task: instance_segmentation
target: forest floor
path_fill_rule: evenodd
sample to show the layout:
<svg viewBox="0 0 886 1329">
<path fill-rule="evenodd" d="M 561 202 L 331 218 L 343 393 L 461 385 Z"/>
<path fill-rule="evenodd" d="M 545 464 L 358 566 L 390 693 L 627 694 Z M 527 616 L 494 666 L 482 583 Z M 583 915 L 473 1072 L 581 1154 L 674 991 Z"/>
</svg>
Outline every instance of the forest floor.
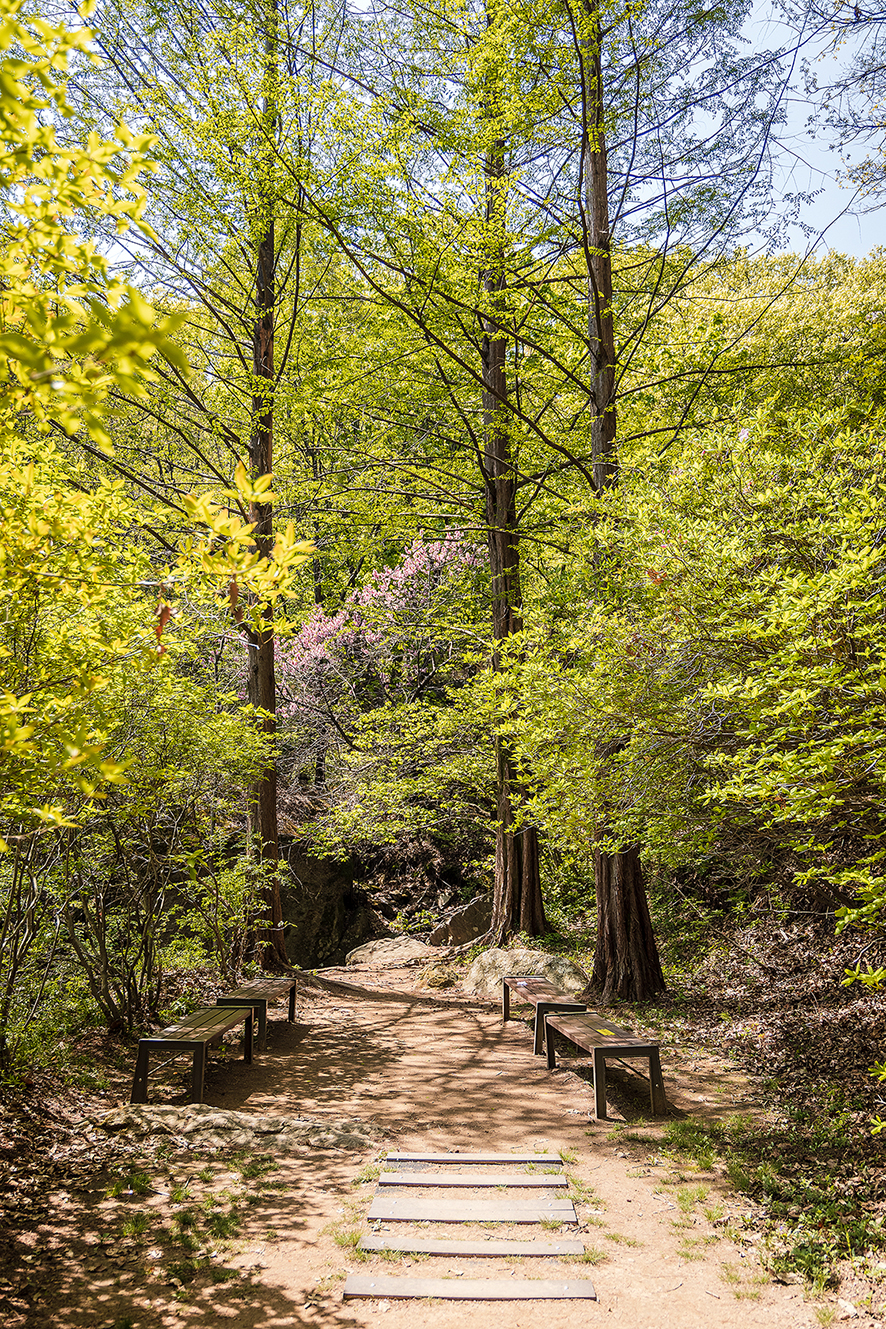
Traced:
<svg viewBox="0 0 886 1329">
<path fill-rule="evenodd" d="M 671 1112 L 667 1121 L 649 1121 L 646 1082 L 614 1067 L 609 1084 L 610 1121 L 593 1121 L 591 1077 L 583 1060 L 549 1073 L 520 1018 L 503 1027 L 495 1004 L 453 989 L 441 995 L 418 990 L 416 970 L 347 969 L 339 976 L 378 995 L 346 996 L 301 988 L 294 1026 L 272 1011 L 268 1051 L 248 1066 L 231 1054 L 209 1064 L 206 1102 L 222 1110 L 363 1123 L 372 1139 L 368 1147 L 324 1148 L 305 1143 L 280 1156 L 257 1148 L 188 1149 L 180 1136 L 109 1134 L 99 1123 L 115 1106 L 128 1101 L 134 1052 L 98 1042 L 91 1055 L 104 1066 L 108 1086 L 100 1093 L 55 1093 L 39 1085 L 0 1119 L 6 1186 L 0 1297 L 3 1325 L 63 1329 L 184 1329 L 223 1324 L 239 1329 L 311 1326 L 345 1329 L 487 1325 L 492 1313 L 503 1329 L 576 1329 L 596 1320 L 614 1329 L 695 1329 L 709 1325 L 783 1329 L 849 1320 L 860 1327 L 883 1323 L 882 1276 L 852 1273 L 835 1291 L 814 1291 L 796 1274 L 772 1275 L 762 1208 L 734 1187 L 720 1156 L 700 1144 L 737 1122 L 745 1129 L 768 1118 L 758 1086 L 729 1060 L 662 1026 L 664 1071 Z M 407 1256 L 392 1262 L 360 1256 L 354 1246 L 375 1192 L 379 1159 L 389 1150 L 563 1151 L 588 1256 L 585 1263 Z M 591 1277 L 598 1302 L 488 1303 L 341 1300 L 347 1272 L 441 1277 Z M 184 1062 L 151 1077 L 152 1103 L 186 1104 Z M 494 1235 L 527 1238 L 527 1228 L 501 1228 Z M 463 1225 L 452 1236 L 490 1235 Z"/>
</svg>

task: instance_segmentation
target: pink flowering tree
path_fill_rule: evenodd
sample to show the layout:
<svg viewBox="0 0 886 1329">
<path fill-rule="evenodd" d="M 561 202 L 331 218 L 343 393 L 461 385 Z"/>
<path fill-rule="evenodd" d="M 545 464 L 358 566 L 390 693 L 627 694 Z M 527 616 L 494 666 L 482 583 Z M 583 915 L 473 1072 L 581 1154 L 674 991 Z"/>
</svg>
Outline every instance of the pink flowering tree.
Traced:
<svg viewBox="0 0 886 1329">
<path fill-rule="evenodd" d="M 465 601 L 471 598 L 483 562 L 481 549 L 459 529 L 449 529 L 438 540 L 419 534 L 396 567 L 375 570 L 364 587 L 352 592 L 335 614 L 318 605 L 296 635 L 278 643 L 278 720 L 293 772 L 321 784 L 326 780 L 328 760 L 359 750 L 358 728 L 365 714 L 425 702 L 444 704 L 449 690 L 466 681 L 471 671 L 465 657 L 472 641 L 465 623 Z"/>
</svg>

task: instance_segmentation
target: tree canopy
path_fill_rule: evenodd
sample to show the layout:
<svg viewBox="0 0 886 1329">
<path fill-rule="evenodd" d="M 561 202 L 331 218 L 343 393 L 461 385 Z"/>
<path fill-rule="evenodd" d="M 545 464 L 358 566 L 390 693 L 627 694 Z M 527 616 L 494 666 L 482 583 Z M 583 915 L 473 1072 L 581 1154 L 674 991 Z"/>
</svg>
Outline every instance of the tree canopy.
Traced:
<svg viewBox="0 0 886 1329">
<path fill-rule="evenodd" d="M 134 816 L 156 827 L 167 875 L 189 874 L 198 902 L 212 881 L 249 881 L 263 904 L 237 925 L 262 962 L 285 967 L 281 825 L 317 852 L 372 858 L 417 836 L 448 847 L 466 889 L 493 891 L 491 938 L 547 934 L 563 910 L 565 872 L 597 903 L 597 930 L 639 934 L 619 957 L 598 949 L 594 981 L 606 997 L 649 998 L 663 987 L 645 896 L 690 871 L 739 899 L 761 892 L 822 910 L 842 926 L 876 926 L 886 899 L 879 818 L 884 260 L 777 253 L 791 209 L 775 192 L 777 156 L 802 41 L 762 50 L 745 41 L 748 5 L 502 3 L 291 7 L 280 0 L 178 7 L 151 0 L 104 0 L 78 17 L 4 0 L 0 486 L 2 502 L 3 841 L 8 855 L 43 853 L 70 885 L 97 835 L 118 867 Z M 844 85 L 875 97 L 878 18 L 862 16 L 874 33 Z M 632 883 L 620 922 L 615 879 Z"/>
</svg>

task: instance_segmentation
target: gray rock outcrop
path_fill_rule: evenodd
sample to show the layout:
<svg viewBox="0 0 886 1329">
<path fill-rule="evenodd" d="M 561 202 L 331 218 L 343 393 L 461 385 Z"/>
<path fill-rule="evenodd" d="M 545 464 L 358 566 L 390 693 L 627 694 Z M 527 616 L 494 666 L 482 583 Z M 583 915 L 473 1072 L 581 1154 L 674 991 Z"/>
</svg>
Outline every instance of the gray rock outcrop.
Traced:
<svg viewBox="0 0 886 1329">
<path fill-rule="evenodd" d="M 295 1146 L 340 1149 L 363 1150 L 372 1143 L 373 1129 L 358 1119 L 325 1120 L 282 1116 L 260 1115 L 219 1109 L 206 1104 L 179 1105 L 130 1105 L 114 1110 L 95 1123 L 99 1128 L 108 1132 L 125 1132 L 134 1136 L 173 1137 L 181 1147 L 202 1150 L 222 1148 L 257 1149 L 269 1154 L 286 1154 Z"/>
<path fill-rule="evenodd" d="M 436 954 L 433 948 L 411 937 L 401 936 L 390 938 L 384 938 L 366 943 L 348 953 L 346 960 L 346 965 L 369 965 L 375 967 L 386 967 L 428 959 Z"/>
<path fill-rule="evenodd" d="M 475 896 L 466 904 L 449 912 L 428 937 L 429 944 L 433 946 L 451 945 L 455 946 L 464 945 L 483 935 L 490 927 L 492 918 L 493 898 L 491 893 Z"/>
<path fill-rule="evenodd" d="M 541 975 L 569 995 L 578 994 L 587 984 L 590 978 L 577 964 L 565 957 L 539 950 L 524 948 L 507 949 L 492 948 L 481 953 L 468 968 L 463 985 L 466 991 L 498 999 L 501 993 L 501 978 L 507 974 Z"/>
<path fill-rule="evenodd" d="M 366 893 L 357 882 L 358 863 L 311 856 L 292 842 L 281 841 L 281 850 L 290 867 L 291 875 L 283 884 L 281 894 L 284 920 L 291 925 L 285 933 L 288 960 L 297 968 L 311 969 L 343 963 L 347 952 L 370 937 L 382 935 L 390 930 L 372 907 Z"/>
</svg>

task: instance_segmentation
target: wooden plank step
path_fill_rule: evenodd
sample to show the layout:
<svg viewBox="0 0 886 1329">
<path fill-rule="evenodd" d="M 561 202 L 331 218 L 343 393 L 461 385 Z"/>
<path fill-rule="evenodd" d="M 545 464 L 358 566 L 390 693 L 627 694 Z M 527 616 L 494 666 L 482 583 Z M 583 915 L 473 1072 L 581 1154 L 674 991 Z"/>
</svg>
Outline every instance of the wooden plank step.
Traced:
<svg viewBox="0 0 886 1329">
<path fill-rule="evenodd" d="M 545 1280 L 436 1278 L 421 1278 L 350 1274 L 347 1279 L 343 1291 L 344 1298 L 435 1298 L 457 1300 L 502 1300 L 596 1299 L 594 1285 L 586 1279 Z"/>
<path fill-rule="evenodd" d="M 531 1164 L 562 1167 L 562 1160 L 559 1154 L 542 1154 L 462 1153 L 456 1152 L 432 1153 L 394 1152 L 387 1155 L 387 1162 L 417 1162 L 467 1164 L 488 1164 L 509 1163 L 517 1165 Z"/>
<path fill-rule="evenodd" d="M 416 1198 L 391 1195 L 376 1195 L 368 1215 L 369 1220 L 423 1222 L 485 1222 L 538 1223 L 542 1218 L 572 1223 L 578 1222 L 572 1202 L 561 1198 L 530 1201 L 517 1201 L 508 1199 L 467 1201 L 462 1199 Z"/>
<path fill-rule="evenodd" d="M 567 1179 L 564 1174 L 490 1173 L 474 1174 L 470 1173 L 394 1172 L 382 1172 L 378 1179 L 378 1184 L 388 1186 L 461 1187 L 481 1187 L 504 1186 L 515 1188 L 546 1188 L 567 1186 Z"/>
<path fill-rule="evenodd" d="M 509 1240 L 479 1240 L 406 1238 L 362 1236 L 357 1249 L 369 1252 L 381 1252 L 386 1251 L 435 1255 L 455 1255 L 469 1257 L 537 1257 L 556 1258 L 566 1255 L 581 1255 L 584 1251 L 583 1243 L 576 1239 L 563 1239 L 553 1242 Z"/>
</svg>

